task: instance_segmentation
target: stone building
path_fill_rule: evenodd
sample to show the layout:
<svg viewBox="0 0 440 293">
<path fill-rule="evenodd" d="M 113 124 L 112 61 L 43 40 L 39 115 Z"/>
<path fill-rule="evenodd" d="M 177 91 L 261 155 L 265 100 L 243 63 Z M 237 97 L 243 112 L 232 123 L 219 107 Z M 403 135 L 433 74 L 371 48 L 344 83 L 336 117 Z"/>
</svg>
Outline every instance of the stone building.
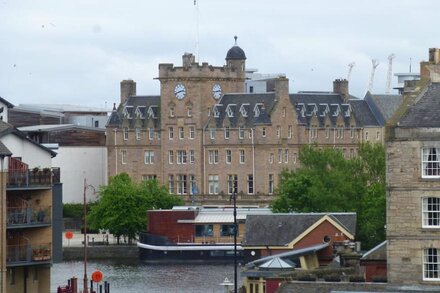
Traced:
<svg viewBox="0 0 440 293">
<path fill-rule="evenodd" d="M 430 49 L 430 61 L 421 63 L 421 81 L 413 81 L 405 83 L 405 95 L 402 107 L 398 109 L 387 130 L 386 146 L 387 166 L 387 227 L 388 281 L 392 283 L 409 284 L 425 284 L 440 285 L 440 174 L 440 102 L 440 57 L 440 49 Z"/>
<path fill-rule="evenodd" d="M 273 80 L 273 91 L 262 93 L 246 93 L 246 54 L 236 43 L 226 54 L 226 65 L 217 67 L 204 63 L 196 63 L 193 54 L 184 53 L 182 65 L 160 64 L 158 80 L 161 84 L 160 96 L 136 96 L 136 83 L 131 80 L 121 81 L 121 101 L 119 107 L 115 106 L 107 124 L 108 177 L 127 171 L 136 181 L 156 178 L 173 193 L 186 196 L 187 203 L 193 198 L 199 203 L 210 203 L 223 202 L 233 193 L 238 193 L 238 201 L 266 203 L 270 200 L 278 183 L 280 172 L 285 169 L 294 169 L 299 166 L 298 153 L 301 146 L 308 144 L 339 149 L 348 157 L 355 156 L 358 143 L 366 141 L 383 142 L 383 126 L 367 101 L 350 96 L 347 80 L 334 80 L 333 91 L 289 93 L 289 83 L 286 77 L 280 76 Z"/>
</svg>

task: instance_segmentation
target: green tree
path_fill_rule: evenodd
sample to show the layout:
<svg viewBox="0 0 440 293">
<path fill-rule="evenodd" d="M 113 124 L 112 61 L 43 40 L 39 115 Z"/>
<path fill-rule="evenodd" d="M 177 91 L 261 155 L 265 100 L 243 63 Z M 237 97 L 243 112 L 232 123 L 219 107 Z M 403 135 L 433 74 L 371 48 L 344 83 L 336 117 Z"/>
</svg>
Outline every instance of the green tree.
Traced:
<svg viewBox="0 0 440 293">
<path fill-rule="evenodd" d="M 357 239 L 361 241 L 365 248 L 370 248 L 385 239 L 385 153 L 382 145 L 368 143 L 359 145 L 358 156 L 352 159 L 345 159 L 340 151 L 336 151 L 332 149 L 319 149 L 313 146 L 306 146 L 301 149 L 300 154 L 301 167 L 294 171 L 282 171 L 281 180 L 277 192 L 278 196 L 272 203 L 271 207 L 274 212 L 357 212 Z"/>
<path fill-rule="evenodd" d="M 147 210 L 156 209 L 165 209 L 170 208 L 176 205 L 182 205 L 184 200 L 168 193 L 168 191 L 164 186 L 160 186 L 156 180 L 150 180 L 139 183 L 133 182 L 127 173 L 122 173 L 110 178 L 108 186 L 101 186 L 99 192 L 98 200 L 95 206 L 92 207 L 90 212 L 87 217 L 89 224 L 92 229 L 107 229 L 119 239 L 122 236 L 127 237 L 130 243 L 142 231 L 146 229 L 146 214 Z"/>
</svg>

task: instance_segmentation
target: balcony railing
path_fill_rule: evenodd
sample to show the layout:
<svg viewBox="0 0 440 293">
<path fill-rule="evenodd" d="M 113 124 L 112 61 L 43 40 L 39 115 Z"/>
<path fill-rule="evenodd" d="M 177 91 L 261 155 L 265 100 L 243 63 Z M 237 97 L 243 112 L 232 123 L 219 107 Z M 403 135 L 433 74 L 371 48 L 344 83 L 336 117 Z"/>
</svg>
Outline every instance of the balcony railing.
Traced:
<svg viewBox="0 0 440 293">
<path fill-rule="evenodd" d="M 50 186 L 55 183 L 60 183 L 60 168 L 47 168 L 43 169 L 31 169 L 33 170 L 25 169 L 8 169 L 8 179 L 7 181 L 8 187 L 16 187 L 39 186 Z"/>
<path fill-rule="evenodd" d="M 22 226 L 27 226 L 27 225 L 31 226 L 47 224 L 51 224 L 51 206 L 45 208 L 39 207 L 35 208 L 29 207 L 22 208 L 12 207 L 7 207 L 7 227 Z"/>
<path fill-rule="evenodd" d="M 33 244 L 21 245 L 7 245 L 7 266 L 13 266 L 15 265 L 26 264 L 44 262 L 48 262 L 52 260 L 51 251 L 51 243 L 43 243 L 39 244 L 31 245 Z"/>
</svg>

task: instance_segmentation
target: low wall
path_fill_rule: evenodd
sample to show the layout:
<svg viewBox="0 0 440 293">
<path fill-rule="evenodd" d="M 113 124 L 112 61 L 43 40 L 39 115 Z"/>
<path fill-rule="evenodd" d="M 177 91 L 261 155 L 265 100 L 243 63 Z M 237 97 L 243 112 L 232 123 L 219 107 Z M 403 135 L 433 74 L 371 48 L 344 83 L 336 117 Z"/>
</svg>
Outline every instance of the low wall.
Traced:
<svg viewBox="0 0 440 293">
<path fill-rule="evenodd" d="M 382 283 L 366 283 L 322 282 L 305 282 L 295 281 L 282 284 L 280 288 L 275 292 L 280 293 L 326 293 L 342 291 L 343 292 L 392 292 L 418 293 L 423 292 L 439 292 L 439 287 L 431 286 L 423 286 L 419 285 L 411 286 L 405 286 Z"/>
<path fill-rule="evenodd" d="M 87 248 L 87 258 L 90 259 L 139 259 L 139 248 L 135 245 L 107 245 L 105 246 L 91 246 Z M 84 260 L 84 252 L 83 247 L 63 247 L 63 260 Z"/>
</svg>

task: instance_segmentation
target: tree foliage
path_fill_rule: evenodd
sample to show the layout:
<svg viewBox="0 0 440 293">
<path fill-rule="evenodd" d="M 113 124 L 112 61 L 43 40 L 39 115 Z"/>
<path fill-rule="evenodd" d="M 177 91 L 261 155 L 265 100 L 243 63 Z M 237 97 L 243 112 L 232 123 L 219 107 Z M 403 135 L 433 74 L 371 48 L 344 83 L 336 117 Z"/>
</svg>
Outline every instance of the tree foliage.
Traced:
<svg viewBox="0 0 440 293">
<path fill-rule="evenodd" d="M 357 239 L 362 242 L 363 248 L 370 248 L 385 239 L 386 204 L 385 199 L 385 154 L 383 145 L 366 143 L 359 145 L 358 156 L 352 159 L 345 159 L 340 151 L 336 151 L 332 149 L 321 149 L 311 146 L 306 146 L 301 149 L 300 156 L 301 167 L 294 171 L 282 171 L 281 180 L 277 192 L 278 196 L 272 203 L 272 209 L 276 212 L 357 212 Z"/>
<path fill-rule="evenodd" d="M 107 229 L 119 239 L 120 236 L 128 237 L 129 241 L 136 238 L 137 235 L 146 228 L 146 214 L 147 210 L 156 209 L 165 209 L 170 208 L 176 205 L 182 205 L 184 201 L 180 198 L 169 194 L 167 188 L 161 185 L 155 180 L 150 180 L 137 183 L 132 181 L 128 174 L 122 173 L 110 178 L 108 186 L 101 186 L 99 192 L 98 200 L 95 206 L 92 207 L 90 212 L 87 217 L 89 224 L 92 229 Z"/>
</svg>

